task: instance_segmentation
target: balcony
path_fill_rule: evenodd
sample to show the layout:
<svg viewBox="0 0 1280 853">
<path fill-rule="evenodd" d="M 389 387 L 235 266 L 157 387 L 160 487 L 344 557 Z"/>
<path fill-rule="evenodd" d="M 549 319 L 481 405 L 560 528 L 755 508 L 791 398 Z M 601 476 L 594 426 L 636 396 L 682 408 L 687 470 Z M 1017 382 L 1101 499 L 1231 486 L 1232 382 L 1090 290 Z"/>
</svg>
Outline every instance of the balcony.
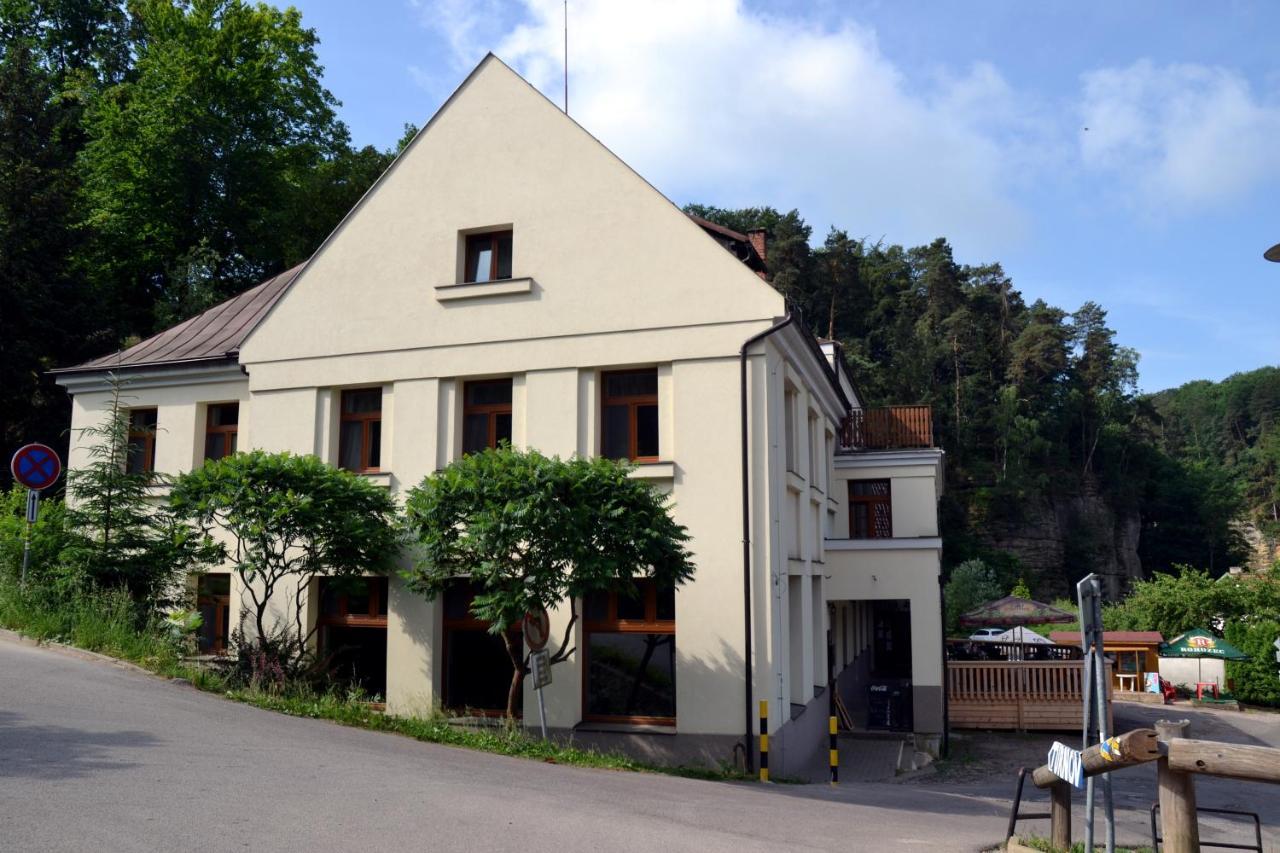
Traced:
<svg viewBox="0 0 1280 853">
<path fill-rule="evenodd" d="M 840 452 L 929 448 L 933 447 L 932 414 L 930 405 L 914 405 L 910 406 L 893 406 L 853 411 L 843 424 Z"/>
</svg>

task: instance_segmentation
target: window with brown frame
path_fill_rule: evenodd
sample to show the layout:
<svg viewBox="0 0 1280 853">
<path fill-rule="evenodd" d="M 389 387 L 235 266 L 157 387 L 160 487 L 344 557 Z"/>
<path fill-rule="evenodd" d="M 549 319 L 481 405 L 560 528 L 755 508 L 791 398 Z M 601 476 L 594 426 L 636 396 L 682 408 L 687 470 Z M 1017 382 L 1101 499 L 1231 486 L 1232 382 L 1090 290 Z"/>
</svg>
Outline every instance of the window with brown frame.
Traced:
<svg viewBox="0 0 1280 853">
<path fill-rule="evenodd" d="M 672 725 L 676 718 L 675 666 L 676 656 L 675 589 L 661 588 L 652 580 L 642 579 L 635 582 L 636 593 L 633 597 L 626 592 L 599 592 L 588 594 L 583 602 L 584 652 L 583 712 L 585 719 L 606 722 L 650 723 Z"/>
<path fill-rule="evenodd" d="M 504 379 L 466 382 L 464 388 L 463 423 L 463 453 L 468 454 L 482 451 L 487 448 L 495 448 L 502 442 L 510 443 L 512 436 L 512 379 Z"/>
<path fill-rule="evenodd" d="M 465 264 L 463 282 L 468 283 L 479 283 L 512 278 L 512 263 L 513 231 L 505 230 L 466 235 L 465 241 Z"/>
<path fill-rule="evenodd" d="M 849 535 L 851 539 L 869 539 L 892 538 L 891 491 L 889 479 L 876 479 L 874 480 L 850 480 L 848 485 L 849 509 Z"/>
<path fill-rule="evenodd" d="M 317 618 L 319 647 L 324 664 L 333 678 L 341 684 L 361 689 L 368 697 L 382 697 L 386 689 L 388 603 L 389 584 L 387 577 L 325 577 L 319 579 L 320 612 Z"/>
<path fill-rule="evenodd" d="M 514 670 L 502 636 L 489 633 L 490 623 L 476 618 L 471 610 L 472 602 L 481 589 L 480 585 L 466 578 L 459 578 L 452 581 L 443 596 L 443 671 L 442 678 L 444 706 L 453 710 L 490 715 L 505 713 L 509 689 Z M 515 648 L 523 652 L 524 642 L 521 626 L 513 625 L 506 634 Z M 516 697 L 516 714 L 521 714 L 522 694 Z"/>
<path fill-rule="evenodd" d="M 129 412 L 129 435 L 126 462 L 126 472 L 133 474 L 143 473 L 153 471 L 155 467 L 155 436 L 158 423 L 157 409 L 134 409 Z"/>
<path fill-rule="evenodd" d="M 203 619 L 197 635 L 197 644 L 200 652 L 206 654 L 221 654 L 226 651 L 229 641 L 229 631 L 230 573 L 207 573 L 199 576 L 197 583 L 197 609 Z"/>
<path fill-rule="evenodd" d="M 342 390 L 339 441 L 339 467 L 356 472 L 377 472 L 380 468 L 381 423 L 382 413 L 382 388 L 377 388 Z"/>
<path fill-rule="evenodd" d="M 207 408 L 205 452 L 205 460 L 220 459 L 235 453 L 237 449 L 239 403 L 224 403 L 222 404 L 210 404 Z"/>
<path fill-rule="evenodd" d="M 657 369 L 650 369 L 609 372 L 602 374 L 601 455 L 607 458 L 646 462 L 657 461 L 659 457 L 659 422 Z"/>
</svg>

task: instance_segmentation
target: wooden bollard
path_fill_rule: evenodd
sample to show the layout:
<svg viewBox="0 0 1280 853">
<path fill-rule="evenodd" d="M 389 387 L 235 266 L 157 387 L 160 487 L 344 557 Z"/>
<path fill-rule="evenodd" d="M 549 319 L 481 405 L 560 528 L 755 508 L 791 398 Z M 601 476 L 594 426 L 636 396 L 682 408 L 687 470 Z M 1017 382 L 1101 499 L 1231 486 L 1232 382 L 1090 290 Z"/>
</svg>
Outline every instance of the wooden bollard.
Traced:
<svg viewBox="0 0 1280 853">
<path fill-rule="evenodd" d="M 1072 843 L 1071 808 L 1072 788 L 1069 783 L 1061 780 L 1049 787 L 1050 801 L 1051 840 L 1055 848 L 1066 850 L 1070 850 Z"/>
<path fill-rule="evenodd" d="M 1197 853 L 1200 849 L 1193 774 L 1172 768 L 1166 755 L 1157 760 L 1157 777 L 1163 850 L 1167 853 Z M 1160 741 L 1166 745 L 1175 740 L 1186 737 L 1190 724 L 1189 720 L 1177 721 L 1157 721 L 1156 730 Z"/>
</svg>

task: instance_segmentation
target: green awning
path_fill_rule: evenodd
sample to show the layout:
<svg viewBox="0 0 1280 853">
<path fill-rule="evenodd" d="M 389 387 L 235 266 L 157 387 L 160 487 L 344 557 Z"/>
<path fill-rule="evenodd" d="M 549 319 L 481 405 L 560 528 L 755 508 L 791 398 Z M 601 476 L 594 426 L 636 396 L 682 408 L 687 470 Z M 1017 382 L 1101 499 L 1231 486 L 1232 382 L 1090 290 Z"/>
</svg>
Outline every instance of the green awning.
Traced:
<svg viewBox="0 0 1280 853">
<path fill-rule="evenodd" d="M 1166 657 L 1202 658 L 1229 660 L 1247 660 L 1248 656 L 1226 641 L 1203 629 L 1195 629 L 1186 632 L 1162 645 L 1159 650 L 1159 656 Z"/>
<path fill-rule="evenodd" d="M 1068 624 L 1077 621 L 1076 615 L 1044 603 L 1013 596 L 1008 596 L 997 600 L 984 604 L 962 615 L 959 620 L 960 625 L 968 627 L 999 627 L 1006 628 L 1018 626 L 1046 624 Z"/>
</svg>

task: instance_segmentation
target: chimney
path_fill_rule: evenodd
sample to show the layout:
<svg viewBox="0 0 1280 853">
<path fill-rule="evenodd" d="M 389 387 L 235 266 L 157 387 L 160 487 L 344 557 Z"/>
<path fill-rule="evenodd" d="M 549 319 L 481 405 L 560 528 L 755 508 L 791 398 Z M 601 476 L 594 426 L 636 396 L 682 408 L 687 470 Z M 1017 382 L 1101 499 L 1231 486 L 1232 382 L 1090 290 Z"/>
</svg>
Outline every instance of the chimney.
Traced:
<svg viewBox="0 0 1280 853">
<path fill-rule="evenodd" d="M 767 261 L 767 254 L 766 231 L 763 229 L 752 229 L 747 232 L 747 236 L 751 245 L 762 262 Z M 764 269 L 757 271 L 761 279 L 766 278 L 766 273 Z"/>
</svg>

